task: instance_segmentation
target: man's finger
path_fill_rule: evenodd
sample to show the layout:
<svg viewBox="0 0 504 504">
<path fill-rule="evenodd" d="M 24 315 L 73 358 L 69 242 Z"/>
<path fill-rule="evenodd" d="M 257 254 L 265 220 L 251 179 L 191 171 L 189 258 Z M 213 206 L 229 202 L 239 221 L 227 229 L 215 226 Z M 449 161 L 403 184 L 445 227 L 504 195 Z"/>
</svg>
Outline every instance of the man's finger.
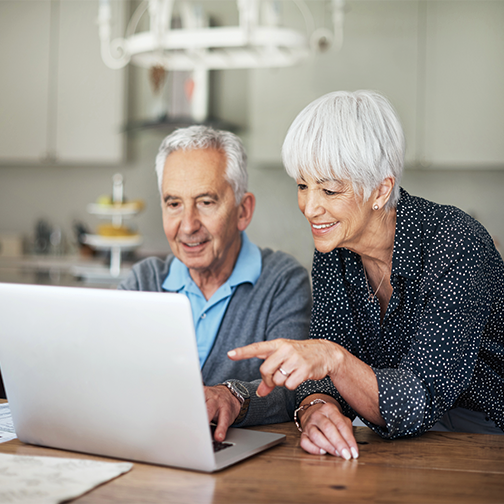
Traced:
<svg viewBox="0 0 504 504">
<path fill-rule="evenodd" d="M 263 381 L 261 381 L 256 391 L 256 394 L 260 397 L 264 397 L 270 394 L 271 392 L 275 387 L 270 387 Z"/>
<path fill-rule="evenodd" d="M 254 343 L 246 346 L 237 348 L 232 350 L 227 353 L 228 357 L 233 360 L 238 360 L 247 359 L 255 357 L 265 359 L 270 356 L 273 352 L 277 350 L 280 345 L 282 341 L 281 339 L 274 340 Z"/>
<path fill-rule="evenodd" d="M 220 442 L 224 441 L 227 433 L 227 431 L 232 422 L 227 413 L 221 410 L 218 418 L 217 425 L 214 432 L 214 439 Z"/>
<path fill-rule="evenodd" d="M 213 421 L 216 415 L 218 409 L 218 405 L 216 400 L 215 399 L 212 394 L 212 390 L 208 387 L 204 387 L 205 399 L 206 403 L 207 413 L 209 421 Z"/>
</svg>

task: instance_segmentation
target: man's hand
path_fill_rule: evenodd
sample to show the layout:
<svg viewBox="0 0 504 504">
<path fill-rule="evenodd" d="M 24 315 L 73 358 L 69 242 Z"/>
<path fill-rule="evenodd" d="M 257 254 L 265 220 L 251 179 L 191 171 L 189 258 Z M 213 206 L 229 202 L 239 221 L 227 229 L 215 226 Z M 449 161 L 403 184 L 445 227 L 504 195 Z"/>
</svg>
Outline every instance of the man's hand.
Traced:
<svg viewBox="0 0 504 504">
<path fill-rule="evenodd" d="M 225 385 L 216 385 L 211 387 L 204 387 L 207 410 L 209 420 L 218 423 L 214 433 L 214 439 L 220 442 L 224 441 L 229 426 L 232 425 L 240 413 L 241 405 L 239 401 Z"/>
</svg>

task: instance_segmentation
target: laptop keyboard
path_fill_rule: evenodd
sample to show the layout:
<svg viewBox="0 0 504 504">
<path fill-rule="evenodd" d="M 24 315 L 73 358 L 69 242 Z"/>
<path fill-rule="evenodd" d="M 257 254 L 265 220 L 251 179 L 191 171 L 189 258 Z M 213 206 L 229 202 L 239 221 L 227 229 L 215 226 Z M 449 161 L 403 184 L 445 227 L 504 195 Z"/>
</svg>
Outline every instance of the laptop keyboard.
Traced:
<svg viewBox="0 0 504 504">
<path fill-rule="evenodd" d="M 225 442 L 220 442 L 213 440 L 213 451 L 216 452 L 217 452 L 232 446 L 235 444 L 231 443 Z"/>
<path fill-rule="evenodd" d="M 234 443 L 226 442 L 220 442 L 213 439 L 213 437 L 216 426 L 216 425 L 212 423 L 210 424 L 212 439 L 213 445 L 213 449 L 214 453 L 218 452 L 229 447 L 234 446 Z"/>
</svg>

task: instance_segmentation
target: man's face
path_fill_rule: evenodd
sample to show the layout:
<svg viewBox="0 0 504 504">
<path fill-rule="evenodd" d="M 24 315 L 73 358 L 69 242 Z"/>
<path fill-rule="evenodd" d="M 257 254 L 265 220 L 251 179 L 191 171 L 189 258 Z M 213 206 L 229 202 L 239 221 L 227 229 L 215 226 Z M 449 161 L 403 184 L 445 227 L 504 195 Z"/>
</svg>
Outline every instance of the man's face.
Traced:
<svg viewBox="0 0 504 504">
<path fill-rule="evenodd" d="M 232 268 L 240 248 L 240 230 L 238 226 L 239 207 L 236 203 L 233 190 L 225 178 L 226 158 L 224 153 L 215 149 L 196 149 L 186 151 L 178 150 L 168 156 L 165 164 L 162 185 L 163 227 L 173 254 L 191 270 L 216 274 L 224 269 Z"/>
</svg>

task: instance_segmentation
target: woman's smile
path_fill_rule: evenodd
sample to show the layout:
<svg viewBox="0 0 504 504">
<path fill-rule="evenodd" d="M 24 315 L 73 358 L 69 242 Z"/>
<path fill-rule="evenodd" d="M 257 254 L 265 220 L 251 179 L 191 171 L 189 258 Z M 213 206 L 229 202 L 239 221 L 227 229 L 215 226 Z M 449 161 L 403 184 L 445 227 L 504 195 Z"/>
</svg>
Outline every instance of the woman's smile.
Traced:
<svg viewBox="0 0 504 504">
<path fill-rule="evenodd" d="M 334 230 L 335 226 L 336 226 L 340 223 L 336 221 L 329 223 L 319 223 L 321 224 L 309 223 L 311 224 L 311 228 L 312 234 L 314 237 L 320 237 L 325 235 L 329 233 Z"/>
<path fill-rule="evenodd" d="M 326 229 L 331 227 L 337 224 L 337 222 L 331 222 L 333 223 L 323 224 L 313 224 L 312 222 L 312 227 L 318 230 Z"/>
</svg>

